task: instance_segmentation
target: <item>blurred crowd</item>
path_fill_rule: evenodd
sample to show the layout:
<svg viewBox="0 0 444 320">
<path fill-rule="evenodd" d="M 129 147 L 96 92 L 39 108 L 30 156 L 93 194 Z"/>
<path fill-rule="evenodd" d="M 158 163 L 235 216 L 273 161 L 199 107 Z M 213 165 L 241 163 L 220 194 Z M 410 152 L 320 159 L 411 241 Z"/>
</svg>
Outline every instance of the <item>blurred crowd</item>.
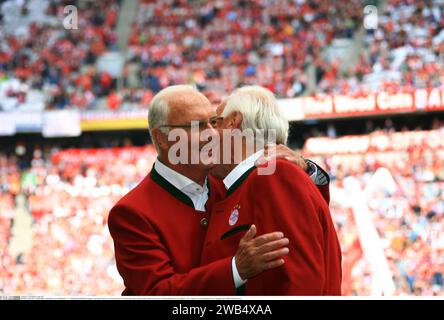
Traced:
<svg viewBox="0 0 444 320">
<path fill-rule="evenodd" d="M 119 295 L 122 290 L 122 281 L 115 266 L 113 243 L 108 232 L 107 217 L 109 210 L 117 201 L 140 181 L 150 169 L 155 157 L 153 148 L 148 148 L 144 151 L 145 157 L 138 158 L 129 156 L 110 162 L 108 157 L 92 155 L 86 163 L 87 157 L 71 157 L 68 161 L 64 159 L 53 161 L 41 158 L 41 152 L 35 152 L 31 168 L 22 172 L 17 185 L 17 166 L 14 158 L 0 157 L 0 168 L 2 172 L 0 218 L 1 237 L 0 242 L 0 293 L 7 294 L 60 295 Z M 17 256 L 11 253 L 8 245 L 11 241 L 10 228 L 15 211 L 14 198 L 17 193 L 24 193 L 27 199 L 25 209 L 32 217 L 32 224 L 29 230 L 32 234 L 32 246 Z M 139 157 L 141 153 L 133 151 Z"/>
<path fill-rule="evenodd" d="M 367 189 L 369 211 L 379 236 L 392 273 L 395 287 L 395 295 L 444 295 L 444 284 L 443 280 L 444 270 L 444 187 L 444 150 L 433 150 L 426 148 L 418 148 L 405 152 L 386 152 L 378 154 L 332 156 L 324 159 L 324 164 L 332 178 L 331 188 L 344 189 L 344 178 L 351 176 L 357 178 L 363 190 Z M 361 247 L 352 210 L 339 202 L 333 196 L 330 208 L 335 221 L 343 251 L 344 282 L 345 290 L 344 294 L 367 295 L 371 294 L 371 267 Z M 379 168 L 387 168 L 394 182 L 394 188 L 388 188 L 391 179 L 375 181 L 375 173 Z"/>
<path fill-rule="evenodd" d="M 117 36 L 114 30 L 119 12 L 119 0 L 86 2 L 30 0 L 30 1 L 13 0 L 4 2 L 0 6 L 0 11 L 3 17 L 0 21 L 0 29 L 5 31 L 0 33 L 0 109 L 9 110 L 20 107 L 25 110 L 46 108 L 51 109 L 59 109 L 71 106 L 82 108 L 93 107 L 99 97 L 107 97 L 111 92 L 115 81 L 108 72 L 98 72 L 94 64 L 104 52 L 117 49 Z M 63 27 L 68 11 L 64 11 L 65 6 L 74 3 L 77 8 L 77 29 L 67 29 Z"/>
<path fill-rule="evenodd" d="M 222 96 L 243 84 L 258 84 L 269 88 L 280 97 L 294 97 L 302 94 L 307 86 L 305 72 L 305 68 L 312 63 L 323 59 L 322 50 L 330 45 L 333 38 L 351 38 L 362 20 L 362 5 L 360 1 L 323 1 L 319 0 L 275 1 L 249 1 L 243 0 L 233 1 L 223 0 L 203 2 L 193 1 L 158 1 L 142 0 L 138 14 L 132 27 L 132 32 L 129 42 L 131 59 L 141 63 L 140 77 L 144 87 L 156 92 L 165 86 L 177 83 L 192 82 L 202 89 Z"/>
<path fill-rule="evenodd" d="M 388 0 L 384 10 L 378 10 L 378 27 L 373 30 L 368 30 L 365 39 L 365 45 L 356 65 L 350 70 L 339 72 L 339 66 L 337 62 L 318 67 L 320 76 L 317 90 L 321 92 L 354 94 L 358 95 L 369 92 L 408 90 L 414 88 L 440 87 L 444 81 L 444 2 L 440 0 Z"/>
<path fill-rule="evenodd" d="M 253 83 L 268 87 L 280 98 L 292 98 L 306 94 L 310 82 L 308 68 L 313 65 L 315 73 L 316 92 L 357 95 L 384 90 L 393 91 L 442 86 L 444 78 L 444 3 L 440 0 L 389 0 L 377 9 L 377 29 L 369 29 L 364 32 L 364 45 L 356 62 L 345 68 L 340 56 L 328 57 L 325 52 L 334 39 L 352 39 L 365 22 L 364 7 L 368 4 L 380 5 L 380 1 L 298 0 L 218 0 L 214 1 L 156 0 L 140 0 L 136 15 L 132 18 L 128 43 L 120 79 L 116 79 L 111 73 L 98 68 L 96 60 L 106 52 L 118 52 L 116 25 L 122 1 L 9 0 L 2 3 L 0 10 L 0 27 L 6 31 L 0 34 L 0 109 L 55 109 L 71 107 L 83 109 L 122 109 L 147 108 L 154 93 L 169 85 L 183 83 L 193 83 L 216 102 L 238 86 Z M 63 8 L 70 3 L 78 6 L 78 29 L 65 29 L 62 24 L 67 15 Z"/>
<path fill-rule="evenodd" d="M 290 1 L 246 0 L 189 1 L 179 0 L 158 1 L 141 0 L 136 16 L 133 20 L 120 85 L 108 71 L 98 71 L 96 59 L 106 52 L 118 51 L 116 25 L 120 9 L 120 0 L 101 2 L 94 1 L 36 0 L 9 0 L 2 3 L 0 9 L 0 28 L 7 32 L 0 32 L 0 109 L 7 110 L 20 109 L 55 109 L 71 107 L 89 109 L 106 107 L 110 109 L 147 107 L 153 94 L 165 86 L 180 83 L 193 83 L 216 100 L 240 85 L 254 83 L 268 87 L 280 97 L 294 97 L 302 95 L 307 87 L 306 69 L 310 64 L 323 62 L 323 51 L 334 38 L 352 38 L 362 19 L 362 3 L 356 0 L 345 2 L 341 1 L 301 0 Z M 78 9 L 78 29 L 65 29 L 62 24 L 67 15 L 63 8 L 73 3 Z M 130 85 L 131 67 L 138 64 L 136 85 Z"/>
</svg>

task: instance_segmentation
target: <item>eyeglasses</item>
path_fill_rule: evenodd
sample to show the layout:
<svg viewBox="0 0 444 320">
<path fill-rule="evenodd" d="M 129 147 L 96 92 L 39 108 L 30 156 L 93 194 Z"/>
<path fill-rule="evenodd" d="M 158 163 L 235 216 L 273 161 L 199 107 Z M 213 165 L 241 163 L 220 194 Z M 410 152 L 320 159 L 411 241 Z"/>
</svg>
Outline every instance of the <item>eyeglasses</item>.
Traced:
<svg viewBox="0 0 444 320">
<path fill-rule="evenodd" d="M 208 121 L 194 120 L 189 124 L 167 124 L 159 126 L 158 128 L 165 128 L 163 127 L 172 128 L 179 128 L 190 129 L 194 126 L 196 126 L 196 122 L 200 130 L 203 130 L 209 127 L 207 126 L 209 125 L 214 128 L 218 126 L 219 120 L 223 120 L 223 117 L 213 117 Z"/>
<path fill-rule="evenodd" d="M 214 129 L 215 128 L 218 127 L 219 123 L 219 121 L 224 119 L 225 118 L 220 116 L 218 117 L 214 117 L 210 119 L 210 123 Z"/>
</svg>

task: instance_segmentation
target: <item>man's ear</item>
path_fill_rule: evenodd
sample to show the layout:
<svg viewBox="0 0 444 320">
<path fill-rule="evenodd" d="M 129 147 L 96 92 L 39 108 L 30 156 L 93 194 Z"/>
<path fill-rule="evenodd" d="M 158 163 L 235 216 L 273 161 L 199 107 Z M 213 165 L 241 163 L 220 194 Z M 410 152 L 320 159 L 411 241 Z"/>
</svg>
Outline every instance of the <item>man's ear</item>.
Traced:
<svg viewBox="0 0 444 320">
<path fill-rule="evenodd" d="M 155 139 L 156 142 L 159 147 L 159 148 L 164 149 L 168 147 L 166 141 L 165 136 L 162 131 L 158 128 L 154 128 L 151 130 L 153 137 L 151 138 Z"/>
<path fill-rule="evenodd" d="M 237 111 L 233 111 L 227 118 L 227 127 L 231 129 L 241 129 L 243 118 L 243 116 L 241 112 Z"/>
</svg>

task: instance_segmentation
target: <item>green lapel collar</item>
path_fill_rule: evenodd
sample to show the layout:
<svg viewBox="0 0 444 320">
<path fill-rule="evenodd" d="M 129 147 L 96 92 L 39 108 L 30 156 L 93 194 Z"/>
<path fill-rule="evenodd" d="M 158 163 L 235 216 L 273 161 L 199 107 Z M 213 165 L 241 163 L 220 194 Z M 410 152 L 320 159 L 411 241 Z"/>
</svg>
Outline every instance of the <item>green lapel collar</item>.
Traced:
<svg viewBox="0 0 444 320">
<path fill-rule="evenodd" d="M 194 209 L 195 208 L 193 203 L 191 199 L 184 193 L 169 182 L 158 173 L 153 166 L 153 167 L 150 173 L 151 179 L 167 191 L 176 198 L 182 202 L 188 205 Z M 209 177 L 207 177 L 208 196 L 208 200 L 210 197 L 210 186 Z"/>
<path fill-rule="evenodd" d="M 227 197 L 233 193 L 247 178 L 254 169 L 256 169 L 256 166 L 254 166 L 249 169 L 240 177 L 231 186 L 227 191 L 226 195 Z"/>
</svg>

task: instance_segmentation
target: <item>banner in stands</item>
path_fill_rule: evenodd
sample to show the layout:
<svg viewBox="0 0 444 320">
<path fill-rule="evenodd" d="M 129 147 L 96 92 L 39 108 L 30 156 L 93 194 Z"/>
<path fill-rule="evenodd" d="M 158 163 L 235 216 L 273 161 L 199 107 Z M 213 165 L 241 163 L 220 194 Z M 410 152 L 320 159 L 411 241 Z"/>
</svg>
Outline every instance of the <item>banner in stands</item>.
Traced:
<svg viewBox="0 0 444 320">
<path fill-rule="evenodd" d="M 304 115 L 302 105 L 302 99 L 279 99 L 278 102 L 284 116 L 290 121 L 295 121 L 304 119 Z"/>
<path fill-rule="evenodd" d="M 14 135 L 16 132 L 16 128 L 14 120 L 13 114 L 8 112 L 1 112 L 0 115 L 0 136 L 5 136 Z"/>
<path fill-rule="evenodd" d="M 13 121 L 17 132 L 41 132 L 42 128 L 43 118 L 43 113 L 40 111 L 33 111 L 27 112 L 19 111 L 15 111 L 11 113 L 14 120 Z"/>
<path fill-rule="evenodd" d="M 368 135 L 356 136 L 347 136 L 335 139 L 324 137 L 307 139 L 303 150 L 308 154 L 315 155 L 355 154 L 359 154 L 371 152 L 407 151 L 425 147 L 432 149 L 444 149 L 444 130 L 431 130 L 429 131 L 417 131 L 389 133 L 376 132 Z"/>
<path fill-rule="evenodd" d="M 43 119 L 43 124 L 42 135 L 45 137 L 69 137 L 78 136 L 81 134 L 80 121 L 80 114 L 78 110 L 59 110 L 57 111 L 50 111 L 44 112 Z"/>
<path fill-rule="evenodd" d="M 103 148 L 79 149 L 66 149 L 53 154 L 52 161 L 55 165 L 61 162 L 73 164 L 80 164 L 80 163 L 88 165 L 96 164 L 103 161 L 109 161 L 109 159 L 120 159 L 126 162 L 136 162 L 141 159 L 147 160 L 152 163 L 154 162 L 157 156 L 157 153 L 152 144 L 144 147 L 125 147 Z"/>
<path fill-rule="evenodd" d="M 134 110 L 132 111 L 89 111 L 81 113 L 81 127 L 82 131 L 116 130 L 135 129 L 148 129 L 148 110 Z"/>
<path fill-rule="evenodd" d="M 383 92 L 360 96 L 334 95 L 323 95 L 308 97 L 298 98 L 287 100 L 285 104 L 281 104 L 283 110 L 290 108 L 298 108 L 302 109 L 300 113 L 295 113 L 285 112 L 290 121 L 294 121 L 306 119 L 316 119 L 342 117 L 348 117 L 410 112 L 421 111 L 431 111 L 444 110 L 444 89 L 440 88 L 432 89 L 419 89 L 411 91 L 391 93 Z"/>
<path fill-rule="evenodd" d="M 383 92 L 361 96 L 333 95 L 322 95 L 291 99 L 281 99 L 277 101 L 285 117 L 290 121 L 300 121 L 308 119 L 321 119 L 378 115 L 401 113 L 407 113 L 439 111 L 444 111 L 444 89 L 439 87 L 434 89 L 419 89 L 407 92 L 401 92 L 393 93 Z M 147 117 L 148 109 L 127 111 L 123 110 L 116 111 L 106 110 L 98 110 L 81 112 L 80 115 L 67 110 L 55 111 L 32 111 L 28 112 L 18 111 L 8 113 L 0 112 L 0 135 L 12 135 L 16 132 L 42 132 L 45 137 L 58 136 L 75 136 L 80 134 L 78 124 L 80 120 L 80 131 L 148 129 L 148 122 Z"/>
</svg>

